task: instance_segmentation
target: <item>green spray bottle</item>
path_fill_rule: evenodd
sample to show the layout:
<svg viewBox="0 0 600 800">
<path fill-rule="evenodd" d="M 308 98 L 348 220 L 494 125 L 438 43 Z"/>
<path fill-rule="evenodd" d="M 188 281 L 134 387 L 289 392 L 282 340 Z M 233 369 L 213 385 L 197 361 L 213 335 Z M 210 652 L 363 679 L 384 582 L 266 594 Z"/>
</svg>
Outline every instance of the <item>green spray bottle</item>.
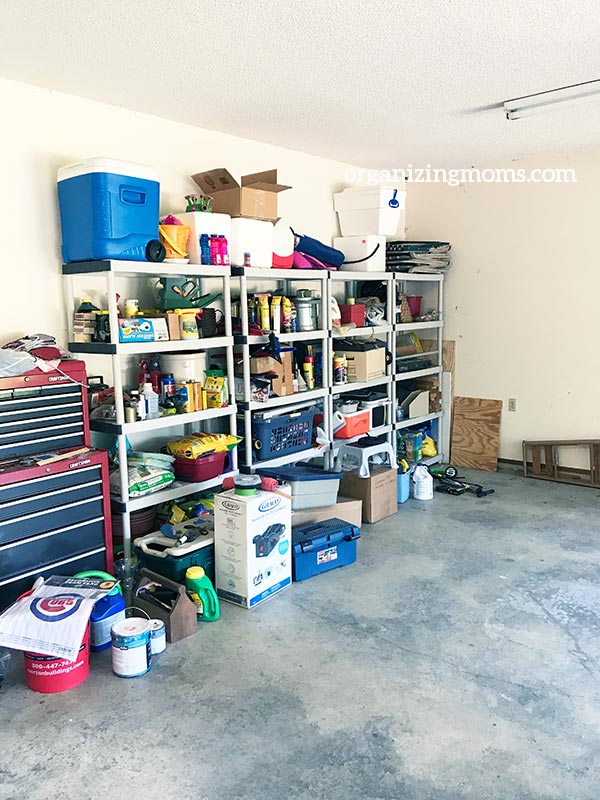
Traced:
<svg viewBox="0 0 600 800">
<path fill-rule="evenodd" d="M 193 566 L 186 569 L 186 586 L 187 590 L 197 607 L 197 615 L 204 621 L 214 621 L 218 619 L 220 615 L 220 607 L 219 600 L 211 581 L 206 575 L 204 569 L 198 566 Z"/>
</svg>

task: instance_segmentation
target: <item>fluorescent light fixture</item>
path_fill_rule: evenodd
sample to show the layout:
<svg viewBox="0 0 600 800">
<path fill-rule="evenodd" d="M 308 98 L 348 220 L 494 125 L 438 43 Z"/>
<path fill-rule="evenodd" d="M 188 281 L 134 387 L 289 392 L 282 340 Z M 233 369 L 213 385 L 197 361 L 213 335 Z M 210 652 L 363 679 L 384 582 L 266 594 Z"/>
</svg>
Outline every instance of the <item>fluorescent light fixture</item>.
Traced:
<svg viewBox="0 0 600 800">
<path fill-rule="evenodd" d="M 600 79 L 586 82 L 509 100 L 504 102 L 503 106 L 508 120 L 518 119 L 545 112 L 560 109 L 592 100 L 600 99 Z"/>
</svg>

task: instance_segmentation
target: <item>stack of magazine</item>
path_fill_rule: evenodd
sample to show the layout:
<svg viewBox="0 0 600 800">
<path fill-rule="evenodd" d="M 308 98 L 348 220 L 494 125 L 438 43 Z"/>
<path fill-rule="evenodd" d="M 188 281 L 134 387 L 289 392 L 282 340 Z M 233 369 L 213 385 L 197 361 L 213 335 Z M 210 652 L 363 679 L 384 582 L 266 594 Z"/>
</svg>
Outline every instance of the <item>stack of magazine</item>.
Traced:
<svg viewBox="0 0 600 800">
<path fill-rule="evenodd" d="M 431 241 L 387 241 L 386 246 L 386 270 L 394 272 L 429 273 L 443 273 L 450 265 L 451 258 L 450 254 L 451 246 L 449 242 Z"/>
</svg>

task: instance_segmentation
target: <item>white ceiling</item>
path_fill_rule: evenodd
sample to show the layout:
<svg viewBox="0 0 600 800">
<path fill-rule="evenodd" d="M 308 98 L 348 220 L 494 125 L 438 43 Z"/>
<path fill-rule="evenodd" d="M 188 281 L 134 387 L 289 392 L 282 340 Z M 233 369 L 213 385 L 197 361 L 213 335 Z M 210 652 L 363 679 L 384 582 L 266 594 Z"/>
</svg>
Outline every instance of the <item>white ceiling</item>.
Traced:
<svg viewBox="0 0 600 800">
<path fill-rule="evenodd" d="M 92 0 L 3 0 L 0 39 L 0 75 L 6 77 L 197 125 L 357 164 L 384 167 L 430 164 L 452 166 L 480 165 L 527 154 L 566 150 L 600 143 L 600 102 L 510 122 L 499 109 L 483 108 L 509 98 L 598 78 L 600 17 L 596 0 L 368 0 Z"/>
</svg>

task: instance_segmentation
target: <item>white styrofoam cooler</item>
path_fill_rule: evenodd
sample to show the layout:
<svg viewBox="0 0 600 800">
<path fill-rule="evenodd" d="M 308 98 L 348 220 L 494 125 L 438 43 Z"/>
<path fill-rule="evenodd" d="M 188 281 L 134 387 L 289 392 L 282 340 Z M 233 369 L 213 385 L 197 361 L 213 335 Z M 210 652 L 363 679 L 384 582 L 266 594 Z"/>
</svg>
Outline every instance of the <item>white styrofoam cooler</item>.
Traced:
<svg viewBox="0 0 600 800">
<path fill-rule="evenodd" d="M 339 218 L 340 230 L 343 237 L 372 235 L 391 236 L 402 239 L 405 235 L 405 218 L 406 192 L 398 186 L 379 186 L 370 187 L 362 186 L 349 187 L 338 193 L 334 193 L 334 206 Z"/>
<path fill-rule="evenodd" d="M 386 272 L 386 236 L 366 235 L 365 236 L 337 237 L 333 238 L 333 247 L 344 253 L 346 260 L 341 267 L 341 271 L 369 271 Z M 360 263 L 353 264 L 347 263 L 347 261 L 357 261 Z M 358 260 L 367 259 L 365 262 Z"/>
<path fill-rule="evenodd" d="M 225 236 L 231 250 L 231 217 L 227 214 L 207 212 L 191 212 L 177 213 L 173 213 L 184 225 L 188 225 L 191 230 L 188 245 L 188 253 L 191 264 L 201 264 L 199 239 L 202 234 L 212 235 L 212 234 Z"/>
<path fill-rule="evenodd" d="M 273 259 L 273 222 L 240 217 L 231 218 L 231 234 L 229 251 L 232 266 L 244 266 L 244 253 L 249 252 L 252 267 L 263 268 L 271 268 Z"/>
</svg>

